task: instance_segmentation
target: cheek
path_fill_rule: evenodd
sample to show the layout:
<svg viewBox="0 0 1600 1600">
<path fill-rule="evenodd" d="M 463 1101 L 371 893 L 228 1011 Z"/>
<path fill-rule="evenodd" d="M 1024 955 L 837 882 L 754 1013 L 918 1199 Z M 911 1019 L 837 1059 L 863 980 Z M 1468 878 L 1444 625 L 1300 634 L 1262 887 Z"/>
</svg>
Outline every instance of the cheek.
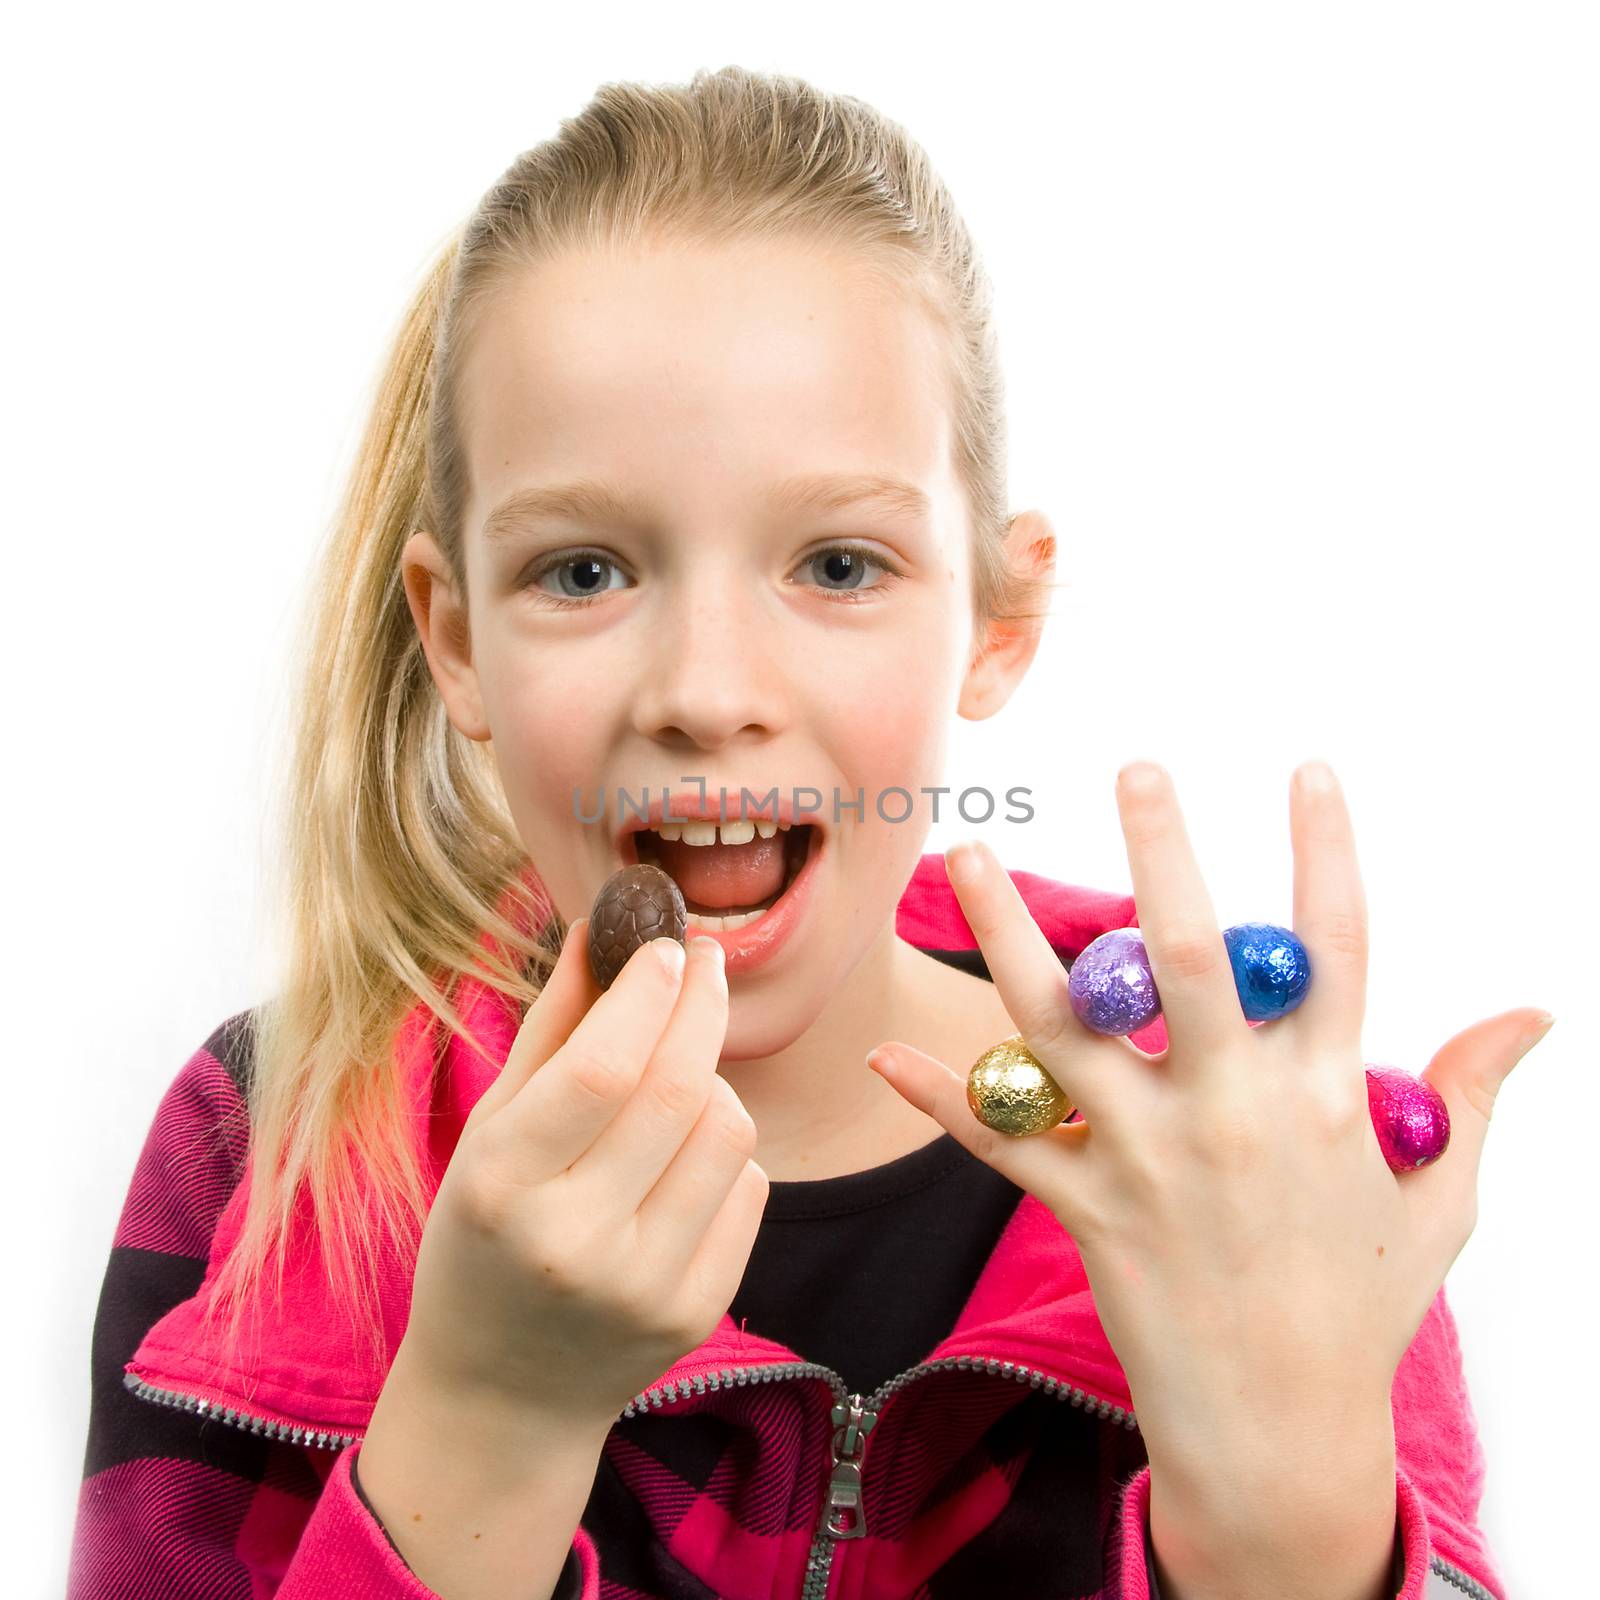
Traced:
<svg viewBox="0 0 1600 1600">
<path fill-rule="evenodd" d="M 877 841 L 873 848 L 882 848 L 887 836 L 908 849 L 924 835 L 933 818 L 934 797 L 921 791 L 943 783 L 953 702 L 947 704 L 936 676 L 902 670 L 881 680 L 860 702 L 845 744 L 833 744 L 836 763 L 846 779 L 847 798 L 853 799 L 858 787 L 866 792 L 862 825 Z M 947 795 L 938 799 L 940 817 L 946 815 L 952 799 Z"/>
<path fill-rule="evenodd" d="M 541 863 L 550 853 L 553 840 L 564 838 L 562 849 L 571 854 L 573 831 L 583 827 L 578 808 L 590 815 L 599 807 L 598 788 L 601 782 L 603 711 L 585 696 L 563 692 L 552 694 L 544 673 L 484 677 L 485 714 L 490 728 L 493 751 L 508 805 L 526 847 Z"/>
<path fill-rule="evenodd" d="M 612 676 L 601 671 L 604 653 L 542 646 L 520 635 L 513 618 L 488 635 L 475 661 L 487 720 L 496 749 L 503 762 L 517 762 L 531 770 L 581 768 L 586 758 L 592 767 L 592 754 L 584 748 L 587 739 L 592 745 L 608 711 L 602 701 Z"/>
<path fill-rule="evenodd" d="M 948 665 L 934 645 L 899 657 L 892 666 L 875 674 L 863 691 L 860 737 L 874 767 L 920 770 L 941 756 L 956 707 L 957 688 Z"/>
</svg>

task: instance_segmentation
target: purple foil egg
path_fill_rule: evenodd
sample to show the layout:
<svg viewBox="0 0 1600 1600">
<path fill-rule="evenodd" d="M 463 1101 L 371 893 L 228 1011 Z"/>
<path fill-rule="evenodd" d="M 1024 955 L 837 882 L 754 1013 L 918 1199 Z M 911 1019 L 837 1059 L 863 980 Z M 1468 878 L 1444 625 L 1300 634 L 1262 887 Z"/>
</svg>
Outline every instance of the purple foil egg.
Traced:
<svg viewBox="0 0 1600 1600">
<path fill-rule="evenodd" d="M 1142 934 L 1135 928 L 1114 929 L 1095 938 L 1071 963 L 1068 978 L 1069 1005 L 1081 1024 L 1098 1034 L 1123 1037 L 1144 1027 L 1160 1013 L 1161 1004 Z"/>
<path fill-rule="evenodd" d="M 1449 1145 L 1450 1121 L 1445 1101 L 1431 1085 L 1401 1068 L 1367 1067 L 1366 1072 L 1369 1111 L 1384 1157 L 1393 1172 L 1415 1171 L 1437 1159 Z"/>
</svg>

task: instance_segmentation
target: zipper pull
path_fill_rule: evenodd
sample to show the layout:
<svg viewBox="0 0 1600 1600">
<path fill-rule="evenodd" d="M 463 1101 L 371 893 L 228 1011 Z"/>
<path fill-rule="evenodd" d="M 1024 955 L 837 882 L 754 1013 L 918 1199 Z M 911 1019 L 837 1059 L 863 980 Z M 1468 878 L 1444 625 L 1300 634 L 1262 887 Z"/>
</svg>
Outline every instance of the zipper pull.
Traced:
<svg viewBox="0 0 1600 1600">
<path fill-rule="evenodd" d="M 864 1439 L 878 1420 L 876 1412 L 864 1408 L 861 1395 L 851 1395 L 847 1404 L 835 1404 L 832 1411 L 834 1430 L 832 1445 L 834 1464 L 830 1475 L 824 1527 L 836 1539 L 860 1538 L 866 1531 L 862 1506 L 860 1458 Z"/>
</svg>

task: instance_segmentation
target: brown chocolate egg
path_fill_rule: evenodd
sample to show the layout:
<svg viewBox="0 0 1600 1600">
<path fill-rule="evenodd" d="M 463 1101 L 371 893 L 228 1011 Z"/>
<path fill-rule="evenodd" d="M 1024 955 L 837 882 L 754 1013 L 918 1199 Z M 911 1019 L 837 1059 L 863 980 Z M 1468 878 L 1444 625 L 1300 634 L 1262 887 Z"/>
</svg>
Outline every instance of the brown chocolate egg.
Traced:
<svg viewBox="0 0 1600 1600">
<path fill-rule="evenodd" d="M 1015 1136 L 1034 1134 L 1056 1127 L 1074 1112 L 1073 1104 L 1019 1035 L 1014 1035 L 987 1049 L 972 1065 L 967 1080 L 967 1103 L 978 1120 L 996 1131 Z"/>
<path fill-rule="evenodd" d="M 591 911 L 588 933 L 589 966 L 602 990 L 608 989 L 636 949 L 653 939 L 665 936 L 687 944 L 688 927 L 685 900 L 673 878 L 663 869 L 647 862 L 624 866 L 608 878 L 597 895 Z"/>
</svg>

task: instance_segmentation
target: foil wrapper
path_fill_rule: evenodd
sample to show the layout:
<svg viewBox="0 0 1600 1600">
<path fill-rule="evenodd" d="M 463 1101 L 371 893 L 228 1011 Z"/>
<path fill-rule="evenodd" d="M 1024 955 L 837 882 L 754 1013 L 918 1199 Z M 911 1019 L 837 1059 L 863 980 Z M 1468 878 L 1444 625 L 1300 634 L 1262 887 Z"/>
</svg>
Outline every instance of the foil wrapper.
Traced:
<svg viewBox="0 0 1600 1600">
<path fill-rule="evenodd" d="M 1028 1047 L 1021 1035 L 1013 1035 L 986 1050 L 970 1068 L 967 1081 L 967 1098 L 970 1109 L 982 1124 L 1008 1135 L 1020 1136 L 1046 1131 L 1067 1119 L 1075 1110 L 1072 1102 Z"/>
<path fill-rule="evenodd" d="M 1246 1019 L 1252 1022 L 1273 1020 L 1299 1007 L 1309 989 L 1312 975 L 1309 955 L 1301 940 L 1288 928 L 1264 922 L 1245 922 L 1228 927 L 1223 933 L 1241 1006 Z"/>
<path fill-rule="evenodd" d="M 1366 1074 L 1369 1110 L 1378 1141 L 1388 1165 L 1395 1172 L 1415 1171 L 1437 1159 L 1449 1145 L 1450 1117 L 1442 1095 L 1424 1080 L 1396 1067 L 1367 1067 Z"/>
<path fill-rule="evenodd" d="M 1124 1036 L 1140 1030 L 1161 1013 L 1161 1002 L 1142 934 L 1135 928 L 1120 928 L 1102 934 L 1085 947 L 1071 963 L 1068 975 L 1068 1000 L 1073 1013 L 1086 1028 L 1104 1036 Z"/>
</svg>

